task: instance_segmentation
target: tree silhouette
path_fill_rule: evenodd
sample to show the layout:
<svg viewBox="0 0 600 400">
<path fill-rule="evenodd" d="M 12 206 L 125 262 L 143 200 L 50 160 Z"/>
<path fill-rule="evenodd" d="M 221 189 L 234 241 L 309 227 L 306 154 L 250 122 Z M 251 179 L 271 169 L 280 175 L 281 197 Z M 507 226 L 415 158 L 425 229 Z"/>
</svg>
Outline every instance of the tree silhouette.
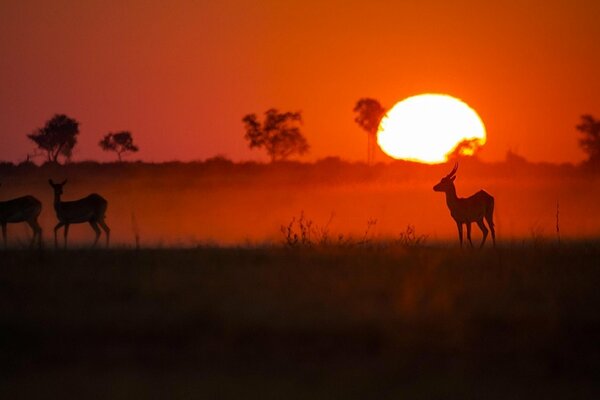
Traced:
<svg viewBox="0 0 600 400">
<path fill-rule="evenodd" d="M 38 129 L 32 133 L 27 135 L 38 147 L 38 148 L 46 153 L 48 161 L 58 163 L 58 157 L 63 156 L 67 161 L 71 158 L 73 149 L 77 143 L 77 136 L 79 133 L 79 122 L 63 114 L 57 114 L 47 121 L 44 127 Z"/>
<path fill-rule="evenodd" d="M 579 139 L 579 143 L 584 152 L 588 154 L 588 162 L 597 166 L 600 166 L 600 120 L 596 120 L 592 115 L 586 114 L 581 116 L 581 123 L 575 127 L 585 136 Z"/>
<path fill-rule="evenodd" d="M 475 138 L 473 139 L 464 139 L 457 144 L 451 152 L 447 155 L 448 159 L 457 160 L 466 157 L 476 157 L 476 152 L 480 149 L 481 145 L 481 139 Z"/>
<path fill-rule="evenodd" d="M 249 148 L 264 148 L 272 161 L 285 160 L 294 153 L 301 155 L 307 153 L 310 148 L 306 139 L 302 134 L 299 126 L 302 122 L 301 112 L 289 112 L 281 113 L 274 109 L 270 109 L 265 112 L 264 120 L 262 123 L 258 121 L 256 114 L 248 114 L 241 120 L 244 124 L 246 133 L 244 137 L 249 143 Z"/>
<path fill-rule="evenodd" d="M 139 151 L 139 148 L 133 144 L 133 139 L 131 134 L 128 130 L 115 133 L 109 133 L 105 135 L 103 139 L 99 142 L 99 146 L 105 151 L 114 151 L 117 155 L 119 163 L 122 161 L 122 155 L 125 153 L 131 153 Z"/>
<path fill-rule="evenodd" d="M 370 165 L 374 161 L 375 151 L 376 136 L 380 122 L 387 110 L 380 104 L 378 100 L 370 98 L 360 98 L 357 102 L 353 110 L 357 114 L 354 120 L 362 129 L 366 131 L 368 136 L 367 149 L 367 161 Z"/>
</svg>

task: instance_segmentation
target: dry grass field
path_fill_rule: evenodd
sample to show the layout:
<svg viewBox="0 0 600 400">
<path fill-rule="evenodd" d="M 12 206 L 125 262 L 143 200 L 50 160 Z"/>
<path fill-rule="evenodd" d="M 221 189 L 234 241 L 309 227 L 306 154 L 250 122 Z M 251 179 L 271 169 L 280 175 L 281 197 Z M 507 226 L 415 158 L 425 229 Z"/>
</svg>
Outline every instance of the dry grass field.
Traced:
<svg viewBox="0 0 600 400">
<path fill-rule="evenodd" d="M 0 271 L 0 398 L 274 398 L 322 399 L 381 398 L 500 398 L 596 398 L 600 393 L 597 375 L 600 364 L 600 290 L 600 243 L 580 242 L 511 244 L 481 251 L 437 245 L 406 246 L 375 242 L 365 246 L 289 247 L 206 247 L 179 249 L 30 251 L 12 250 L 3 253 Z"/>
<path fill-rule="evenodd" d="M 431 189 L 449 167 L 400 163 L 372 166 L 329 159 L 315 163 L 237 164 L 218 158 L 198 163 L 140 164 L 0 165 L 0 200 L 31 193 L 41 200 L 45 245 L 41 251 L 27 251 L 28 230 L 22 225 L 9 225 L 9 249 L 0 252 L 0 398 L 243 398 L 272 399 L 455 398 L 459 399 L 554 398 L 598 398 L 597 372 L 600 367 L 600 290 L 600 215 L 598 177 L 579 167 L 510 162 L 489 165 L 472 159 L 461 162 L 457 180 L 458 195 L 467 195 L 483 187 L 495 196 L 498 249 L 458 249 L 455 229 L 442 195 Z M 69 179 L 63 199 L 72 200 L 97 191 L 109 200 L 107 222 L 112 228 L 112 248 L 89 249 L 93 234 L 89 226 L 72 226 L 69 251 L 52 249 L 52 228 L 56 222 L 48 179 Z M 476 228 L 473 235 L 476 245 L 481 237 Z"/>
</svg>

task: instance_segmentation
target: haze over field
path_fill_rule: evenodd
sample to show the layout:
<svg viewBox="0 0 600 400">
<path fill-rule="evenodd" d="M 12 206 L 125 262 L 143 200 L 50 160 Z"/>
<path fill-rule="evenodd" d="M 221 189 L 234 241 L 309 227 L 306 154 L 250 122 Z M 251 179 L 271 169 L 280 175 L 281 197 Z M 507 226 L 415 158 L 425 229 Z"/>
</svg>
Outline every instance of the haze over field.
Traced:
<svg viewBox="0 0 600 400">
<path fill-rule="evenodd" d="M 369 230 L 369 239 L 395 239 L 412 224 L 419 234 L 428 235 L 430 241 L 456 241 L 456 227 L 449 214 L 443 194 L 433 192 L 432 187 L 449 169 L 448 165 L 432 166 L 404 163 L 371 167 L 332 160 L 315 164 L 277 163 L 272 165 L 236 164 L 217 159 L 203 163 L 189 164 L 74 164 L 63 167 L 48 165 L 37 168 L 10 167 L 0 174 L 2 199 L 29 192 L 40 199 L 44 206 L 41 217 L 45 239 L 50 241 L 56 218 L 52 204 L 52 190 L 46 181 L 50 176 L 57 181 L 68 178 L 63 200 L 77 199 L 93 192 L 101 193 L 108 201 L 107 223 L 111 226 L 113 244 L 134 245 L 135 231 L 139 233 L 142 245 L 246 244 L 280 243 L 285 239 L 279 228 L 302 214 L 322 228 L 326 227 L 334 242 L 340 235 L 363 238 L 369 220 L 377 221 Z M 563 239 L 597 237 L 600 233 L 600 212 L 598 178 L 571 166 L 520 164 L 485 164 L 472 160 L 461 163 L 456 180 L 458 195 L 469 195 L 482 188 L 496 197 L 495 218 L 499 241 L 541 239 L 556 240 L 556 214 L 558 201 L 560 234 Z M 74 241 L 86 246 L 93 238 L 92 230 L 86 225 L 72 225 L 71 234 Z M 26 226 L 10 225 L 11 239 L 24 242 L 30 233 Z M 473 235 L 476 243 L 481 236 L 476 228 Z"/>
</svg>

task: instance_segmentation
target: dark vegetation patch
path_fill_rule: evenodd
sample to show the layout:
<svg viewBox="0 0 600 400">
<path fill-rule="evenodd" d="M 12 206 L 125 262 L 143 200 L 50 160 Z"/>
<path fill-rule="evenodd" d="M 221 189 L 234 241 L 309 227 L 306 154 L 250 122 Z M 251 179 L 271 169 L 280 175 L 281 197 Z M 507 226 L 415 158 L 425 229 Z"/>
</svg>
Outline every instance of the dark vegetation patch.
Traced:
<svg viewBox="0 0 600 400">
<path fill-rule="evenodd" d="M 557 245 L 514 245 L 478 252 L 431 246 L 346 247 L 316 248 L 218 248 L 45 252 L 4 251 L 0 271 L 0 349 L 3 398 L 56 396 L 96 398 L 177 397 L 204 396 L 266 398 L 389 398 L 404 395 L 413 398 L 513 398 L 593 398 L 599 393 L 595 377 L 600 366 L 598 339 L 600 335 L 599 244 L 582 242 Z"/>
</svg>

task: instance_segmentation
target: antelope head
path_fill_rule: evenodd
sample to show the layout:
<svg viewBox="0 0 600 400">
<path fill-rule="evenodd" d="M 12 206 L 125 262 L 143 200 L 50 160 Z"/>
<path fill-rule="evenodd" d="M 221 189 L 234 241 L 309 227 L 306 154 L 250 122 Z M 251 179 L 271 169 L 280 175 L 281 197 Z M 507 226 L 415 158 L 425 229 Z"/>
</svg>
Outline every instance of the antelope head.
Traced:
<svg viewBox="0 0 600 400">
<path fill-rule="evenodd" d="M 63 189 L 62 191 L 63 186 L 67 183 L 67 180 L 65 180 L 61 183 L 54 183 L 52 179 L 49 179 L 49 183 L 50 185 L 54 190 L 56 195 L 62 195 L 63 193 Z"/>
<path fill-rule="evenodd" d="M 455 174 L 458 168 L 458 164 L 457 162 L 451 172 L 440 180 L 440 182 L 433 187 L 433 190 L 437 192 L 446 192 L 450 190 L 456 177 Z"/>
</svg>

